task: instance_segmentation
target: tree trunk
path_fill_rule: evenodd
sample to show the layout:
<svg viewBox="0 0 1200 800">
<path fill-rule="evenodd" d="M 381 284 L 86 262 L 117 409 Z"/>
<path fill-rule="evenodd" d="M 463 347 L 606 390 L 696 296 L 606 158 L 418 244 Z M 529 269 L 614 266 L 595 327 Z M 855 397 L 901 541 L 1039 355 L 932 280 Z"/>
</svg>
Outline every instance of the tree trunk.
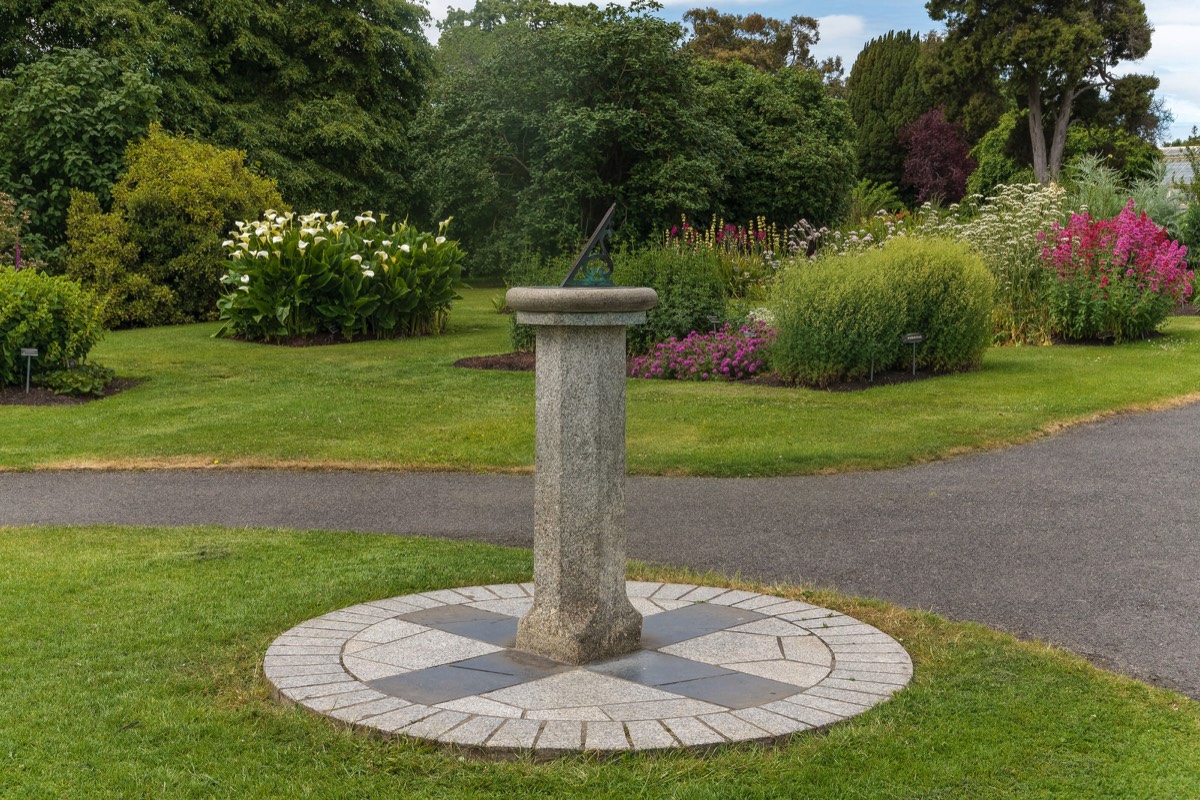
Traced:
<svg viewBox="0 0 1200 800">
<path fill-rule="evenodd" d="M 1048 163 L 1048 171 L 1051 180 L 1057 181 L 1061 170 L 1068 130 L 1071 117 L 1071 109 L 1078 90 L 1074 88 L 1064 88 L 1063 97 L 1055 123 Z"/>
<path fill-rule="evenodd" d="M 1036 77 L 1030 77 L 1028 85 L 1028 105 L 1029 109 L 1028 120 L 1032 150 L 1033 167 L 1036 180 L 1043 185 L 1048 184 L 1051 179 L 1049 170 L 1045 137 L 1043 123 L 1040 88 Z"/>
</svg>

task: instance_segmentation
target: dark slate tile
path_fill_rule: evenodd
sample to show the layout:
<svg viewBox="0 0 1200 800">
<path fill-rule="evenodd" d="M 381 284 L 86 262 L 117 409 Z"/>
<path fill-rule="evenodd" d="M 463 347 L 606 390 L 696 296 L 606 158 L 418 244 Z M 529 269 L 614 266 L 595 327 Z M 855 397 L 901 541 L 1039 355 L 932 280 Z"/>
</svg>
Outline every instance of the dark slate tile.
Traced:
<svg viewBox="0 0 1200 800">
<path fill-rule="evenodd" d="M 588 670 L 648 686 L 657 687 L 666 684 L 707 677 L 731 674 L 731 670 L 652 650 L 640 650 L 623 656 L 586 666 Z"/>
<path fill-rule="evenodd" d="M 521 678 L 497 673 L 462 669 L 452 665 L 442 665 L 367 682 L 369 686 L 377 691 L 412 702 L 430 705 L 511 686 L 521 682 Z"/>
<path fill-rule="evenodd" d="M 464 669 L 494 673 L 519 677 L 524 682 L 539 679 L 560 672 L 571 670 L 573 666 L 541 656 L 517 650 L 504 650 L 455 662 L 454 666 Z"/>
<path fill-rule="evenodd" d="M 797 686 L 738 672 L 723 675 L 699 678 L 660 685 L 656 688 L 735 709 L 742 709 L 785 699 L 800 691 Z"/>
<path fill-rule="evenodd" d="M 400 619 L 502 647 L 511 647 L 515 646 L 518 618 L 468 606 L 455 605 L 432 608 L 400 615 Z"/>
<path fill-rule="evenodd" d="M 641 645 L 645 649 L 656 649 L 680 642 L 765 618 L 766 615 L 749 610 L 705 603 L 696 603 L 689 606 L 648 616 L 643 619 Z"/>
</svg>

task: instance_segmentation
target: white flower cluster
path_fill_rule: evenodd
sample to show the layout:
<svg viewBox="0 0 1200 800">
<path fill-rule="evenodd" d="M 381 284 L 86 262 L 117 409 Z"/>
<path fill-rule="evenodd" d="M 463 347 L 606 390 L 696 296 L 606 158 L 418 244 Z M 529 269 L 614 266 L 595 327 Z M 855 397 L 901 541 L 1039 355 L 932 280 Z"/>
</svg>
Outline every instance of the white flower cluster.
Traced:
<svg viewBox="0 0 1200 800">
<path fill-rule="evenodd" d="M 237 262 L 250 259 L 316 258 L 324 256 L 348 259 L 356 264 L 365 278 L 375 278 L 378 269 L 386 273 L 397 259 L 411 256 L 416 246 L 426 254 L 431 248 L 430 236 L 410 228 L 406 222 L 394 224 L 386 232 L 381 226 L 388 215 L 365 211 L 355 216 L 353 225 L 340 219 L 338 210 L 298 215 L 294 212 L 278 212 L 269 208 L 259 221 L 235 221 L 235 228 L 221 245 L 229 251 L 230 267 L 222 282 L 230 284 L 242 283 L 241 288 L 247 291 L 251 278 Z M 444 232 L 451 219 L 447 219 L 439 225 L 439 235 L 432 239 L 432 247 L 436 248 L 447 243 Z M 366 237 L 376 231 L 391 238 L 380 237 L 380 247 L 373 249 L 376 239 Z"/>
</svg>

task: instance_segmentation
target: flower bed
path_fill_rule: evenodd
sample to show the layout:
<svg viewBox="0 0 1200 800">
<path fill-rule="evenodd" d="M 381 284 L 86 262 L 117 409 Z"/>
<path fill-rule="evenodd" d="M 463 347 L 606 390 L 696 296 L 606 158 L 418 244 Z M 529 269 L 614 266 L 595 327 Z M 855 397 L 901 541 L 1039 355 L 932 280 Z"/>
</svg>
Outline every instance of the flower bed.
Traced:
<svg viewBox="0 0 1200 800">
<path fill-rule="evenodd" d="M 761 373 L 766 361 L 766 352 L 775 335 L 774 329 L 765 323 L 752 320 L 736 329 L 729 323 L 714 331 L 703 333 L 692 331 L 682 341 L 673 336 L 665 342 L 656 344 L 651 352 L 633 360 L 630 370 L 631 377 L 688 380 L 744 380 Z"/>
<path fill-rule="evenodd" d="M 1170 312 L 1192 296 L 1193 272 L 1186 265 L 1187 248 L 1170 238 L 1165 228 L 1158 227 L 1145 213 L 1136 213 L 1132 199 L 1114 219 L 1094 220 L 1086 213 L 1073 215 L 1067 226 L 1055 225 L 1051 232 L 1043 235 L 1042 261 L 1056 275 L 1048 290 L 1051 323 L 1056 332 L 1071 340 L 1110 339 L 1116 342 L 1146 336 L 1164 322 Z"/>
</svg>

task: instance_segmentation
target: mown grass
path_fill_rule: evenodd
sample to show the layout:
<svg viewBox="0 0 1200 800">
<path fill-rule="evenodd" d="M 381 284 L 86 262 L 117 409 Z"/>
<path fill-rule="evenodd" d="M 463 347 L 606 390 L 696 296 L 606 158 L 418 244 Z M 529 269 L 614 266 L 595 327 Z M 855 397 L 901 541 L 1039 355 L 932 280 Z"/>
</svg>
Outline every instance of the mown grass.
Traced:
<svg viewBox="0 0 1200 800">
<path fill-rule="evenodd" d="M 379 798 L 486 797 L 1159 798 L 1200 796 L 1200 703 L 1099 670 L 1075 657 L 973 625 L 825 592 L 771 586 L 776 591 L 849 612 L 899 637 L 915 659 L 915 681 L 892 700 L 853 720 L 773 748 L 739 747 L 708 754 L 627 755 L 605 761 L 579 755 L 544 764 L 476 762 L 420 744 L 366 737 L 270 700 L 260 667 L 263 652 L 275 635 L 302 620 L 356 602 L 446 586 L 527 580 L 532 569 L 529 551 L 425 539 L 323 532 L 99 527 L 0 529 L 0 597 L 5 635 L 0 638 L 0 796 L 27 798 Z M 634 565 L 633 577 L 729 583 L 725 579 Z"/>
<path fill-rule="evenodd" d="M 0 406 L 0 468 L 80 466 L 320 465 L 428 469 L 529 471 L 533 463 L 533 374 L 455 369 L 457 358 L 507 351 L 507 318 L 492 312 L 489 300 L 499 290 L 468 290 L 454 311 L 448 336 L 311 348 L 286 348 L 210 338 L 215 324 L 112 332 L 96 350 L 95 357 L 141 385 L 101 401 L 73 407 Z M 636 380 L 628 383 L 628 467 L 634 474 L 776 475 L 893 467 L 1020 441 L 1095 415 L 1200 398 L 1200 318 L 1174 318 L 1161 338 L 1117 347 L 1070 346 L 992 349 L 981 371 L 851 393 L 738 385 Z"/>
</svg>

